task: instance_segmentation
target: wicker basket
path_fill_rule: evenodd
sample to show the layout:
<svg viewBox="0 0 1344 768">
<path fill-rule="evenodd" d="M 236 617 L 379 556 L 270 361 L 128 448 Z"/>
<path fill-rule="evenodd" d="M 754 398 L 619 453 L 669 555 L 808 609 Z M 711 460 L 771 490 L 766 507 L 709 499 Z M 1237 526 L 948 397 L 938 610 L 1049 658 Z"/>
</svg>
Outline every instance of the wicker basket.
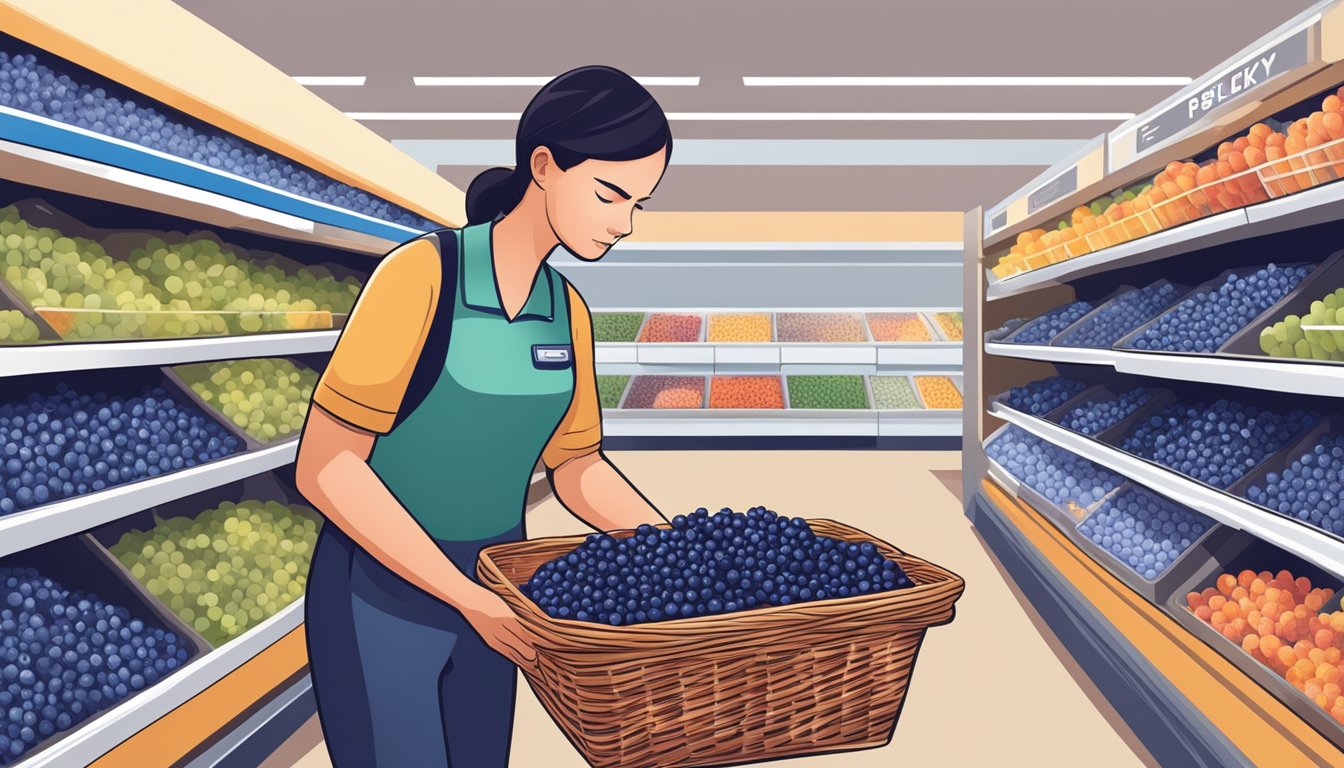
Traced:
<svg viewBox="0 0 1344 768">
<path fill-rule="evenodd" d="M 808 520 L 815 533 L 853 542 L 873 542 L 884 556 L 899 563 L 916 586 L 904 590 L 622 627 L 550 618 L 518 589 L 541 565 L 576 548 L 585 536 L 551 538 L 494 545 L 482 551 L 476 568 L 480 581 L 502 597 L 537 638 L 537 663 L 523 671 L 539 699 L 578 750 L 595 768 L 655 768 L 717 765 L 880 746 L 890 741 L 926 628 L 950 622 L 965 583 L 958 575 L 901 551 L 858 530 L 830 520 Z"/>
</svg>

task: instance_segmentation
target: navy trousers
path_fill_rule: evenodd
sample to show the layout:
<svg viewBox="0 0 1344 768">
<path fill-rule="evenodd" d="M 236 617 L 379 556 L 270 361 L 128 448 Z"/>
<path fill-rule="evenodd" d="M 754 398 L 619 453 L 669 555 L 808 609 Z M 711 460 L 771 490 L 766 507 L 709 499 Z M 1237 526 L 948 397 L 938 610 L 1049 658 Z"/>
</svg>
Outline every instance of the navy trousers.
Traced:
<svg viewBox="0 0 1344 768">
<path fill-rule="evenodd" d="M 380 564 L 331 523 L 323 526 L 311 565 L 306 598 L 306 629 L 311 675 L 323 731 L 334 768 L 406 767 L 507 768 L 515 700 L 516 666 L 486 645 L 457 610 L 419 590 Z M 494 543 L 522 539 L 522 527 L 491 539 L 471 542 L 439 542 L 440 547 L 459 568 L 474 579 L 476 558 L 481 548 Z"/>
</svg>

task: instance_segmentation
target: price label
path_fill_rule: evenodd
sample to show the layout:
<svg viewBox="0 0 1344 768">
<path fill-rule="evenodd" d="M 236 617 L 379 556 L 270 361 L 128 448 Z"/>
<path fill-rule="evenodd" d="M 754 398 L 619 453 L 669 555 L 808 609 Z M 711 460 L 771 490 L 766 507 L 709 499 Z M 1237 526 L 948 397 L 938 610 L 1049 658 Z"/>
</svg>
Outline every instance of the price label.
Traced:
<svg viewBox="0 0 1344 768">
<path fill-rule="evenodd" d="M 1038 210 L 1077 190 L 1077 167 L 1073 166 L 1063 173 L 1040 187 L 1028 196 L 1028 214 L 1033 214 Z"/>
<path fill-rule="evenodd" d="M 1305 28 L 1269 48 L 1256 52 L 1222 74 L 1190 92 L 1188 96 L 1151 120 L 1139 126 L 1136 137 L 1136 150 L 1140 153 L 1181 132 L 1227 101 L 1244 95 L 1264 85 L 1279 75 L 1304 65 L 1308 62 L 1309 28 Z"/>
<path fill-rule="evenodd" d="M 1007 221 L 1008 215 L 1006 210 L 1003 210 L 992 216 L 991 221 L 991 228 L 994 232 L 1000 230 L 1007 226 Z"/>
</svg>

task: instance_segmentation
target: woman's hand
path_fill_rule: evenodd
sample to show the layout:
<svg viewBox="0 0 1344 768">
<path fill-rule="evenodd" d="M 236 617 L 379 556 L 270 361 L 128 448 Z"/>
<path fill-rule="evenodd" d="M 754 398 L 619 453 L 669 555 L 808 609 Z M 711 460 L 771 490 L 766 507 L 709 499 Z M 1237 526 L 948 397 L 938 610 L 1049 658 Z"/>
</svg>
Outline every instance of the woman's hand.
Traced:
<svg viewBox="0 0 1344 768">
<path fill-rule="evenodd" d="M 520 667 L 530 667 L 535 663 L 536 653 L 532 643 L 531 636 L 502 598 L 485 589 L 481 589 L 466 600 L 458 602 L 458 608 L 466 619 L 489 646 Z"/>
</svg>

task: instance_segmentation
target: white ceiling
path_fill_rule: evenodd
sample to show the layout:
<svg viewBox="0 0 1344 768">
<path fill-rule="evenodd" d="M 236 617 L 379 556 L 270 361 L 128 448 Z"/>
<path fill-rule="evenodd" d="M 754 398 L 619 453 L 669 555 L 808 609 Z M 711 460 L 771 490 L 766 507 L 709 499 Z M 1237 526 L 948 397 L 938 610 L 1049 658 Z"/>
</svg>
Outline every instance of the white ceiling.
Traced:
<svg viewBox="0 0 1344 768">
<path fill-rule="evenodd" d="M 743 77 L 991 77 L 996 76 L 1195 77 L 1311 4 L 1303 0 L 1269 3 L 1240 0 L 1132 0 L 1126 3 L 1079 3 L 1072 0 L 1039 0 L 919 3 L 872 0 L 694 0 L 661 4 L 607 0 L 498 0 L 486 3 L 344 0 L 178 0 L 181 4 L 292 76 L 364 76 L 363 86 L 309 86 L 332 104 L 351 113 L 518 113 L 536 86 L 432 87 L 414 85 L 413 77 L 549 76 L 583 64 L 608 63 L 639 77 L 699 77 L 697 87 L 650 86 L 668 113 L 1000 113 L 1138 113 L 1175 91 L 1176 85 L 747 87 Z M 952 120 L 673 120 L 680 150 L 650 210 L 959 210 L 996 202 L 1057 158 L 1121 122 L 1116 119 Z M 514 123 L 509 119 L 373 120 L 366 124 L 463 187 L 481 167 L 509 162 Z"/>
</svg>

